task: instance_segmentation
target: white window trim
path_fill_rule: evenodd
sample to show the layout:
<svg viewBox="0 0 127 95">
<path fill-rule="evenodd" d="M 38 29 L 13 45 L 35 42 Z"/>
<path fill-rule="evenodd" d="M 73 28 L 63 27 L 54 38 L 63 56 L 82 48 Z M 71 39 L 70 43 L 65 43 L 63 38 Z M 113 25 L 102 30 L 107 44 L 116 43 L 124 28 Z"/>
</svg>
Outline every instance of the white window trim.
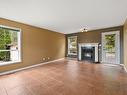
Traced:
<svg viewBox="0 0 127 95">
<path fill-rule="evenodd" d="M 1 27 L 14 30 L 19 31 L 18 36 L 18 46 L 19 56 L 19 60 L 17 61 L 12 61 L 0 63 L 0 67 L 1 66 L 12 64 L 21 63 L 22 62 L 21 49 L 21 37 L 22 37 L 21 33 L 22 35 L 21 30 L 20 28 L 11 27 L 3 25 L 0 25 L 0 27 Z M 6 51 L 5 49 L 4 51 Z M 7 49 L 7 51 L 8 51 L 8 50 Z"/>
</svg>

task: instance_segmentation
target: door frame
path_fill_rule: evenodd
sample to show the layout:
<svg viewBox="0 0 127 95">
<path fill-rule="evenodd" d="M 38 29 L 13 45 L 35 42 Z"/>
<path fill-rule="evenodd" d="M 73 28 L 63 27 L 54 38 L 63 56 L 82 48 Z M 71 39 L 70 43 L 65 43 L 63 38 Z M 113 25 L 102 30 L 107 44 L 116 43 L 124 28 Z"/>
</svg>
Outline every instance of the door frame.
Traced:
<svg viewBox="0 0 127 95">
<path fill-rule="evenodd" d="M 101 41 L 102 45 L 102 61 L 101 59 L 102 63 L 108 63 L 103 61 L 105 61 L 104 59 L 105 55 L 104 57 L 104 51 L 103 47 L 105 42 L 104 41 L 104 37 L 105 35 L 116 34 L 115 44 L 116 46 L 115 45 L 116 55 L 116 62 L 114 63 L 109 63 L 112 64 L 120 64 L 120 31 L 113 31 L 109 32 L 103 32 L 101 37 L 102 37 Z"/>
</svg>

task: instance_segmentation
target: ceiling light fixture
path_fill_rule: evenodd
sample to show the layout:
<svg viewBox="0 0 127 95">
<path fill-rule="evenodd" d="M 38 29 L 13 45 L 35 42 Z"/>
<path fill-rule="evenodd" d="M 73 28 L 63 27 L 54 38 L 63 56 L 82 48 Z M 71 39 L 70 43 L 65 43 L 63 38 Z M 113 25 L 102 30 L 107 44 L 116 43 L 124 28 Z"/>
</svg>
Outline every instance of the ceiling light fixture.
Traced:
<svg viewBox="0 0 127 95">
<path fill-rule="evenodd" d="M 87 32 L 89 31 L 85 28 L 81 29 L 81 32 Z"/>
</svg>

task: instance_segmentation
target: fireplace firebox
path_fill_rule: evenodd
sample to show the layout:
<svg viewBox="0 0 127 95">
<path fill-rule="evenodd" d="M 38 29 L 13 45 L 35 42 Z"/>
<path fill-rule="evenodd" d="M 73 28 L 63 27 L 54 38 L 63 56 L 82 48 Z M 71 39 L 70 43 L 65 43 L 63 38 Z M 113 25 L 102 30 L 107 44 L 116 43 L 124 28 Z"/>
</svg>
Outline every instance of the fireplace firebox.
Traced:
<svg viewBox="0 0 127 95">
<path fill-rule="evenodd" d="M 82 60 L 86 60 L 94 62 L 95 56 L 95 47 L 81 47 L 81 58 Z"/>
</svg>

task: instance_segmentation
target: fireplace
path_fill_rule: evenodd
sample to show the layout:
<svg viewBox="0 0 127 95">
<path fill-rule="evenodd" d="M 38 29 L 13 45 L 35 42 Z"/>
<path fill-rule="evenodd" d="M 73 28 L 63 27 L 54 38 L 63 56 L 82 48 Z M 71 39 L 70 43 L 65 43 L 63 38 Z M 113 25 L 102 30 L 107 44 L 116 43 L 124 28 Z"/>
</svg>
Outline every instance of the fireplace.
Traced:
<svg viewBox="0 0 127 95">
<path fill-rule="evenodd" d="M 81 60 L 85 60 L 94 61 L 95 57 L 95 47 L 81 47 Z"/>
<path fill-rule="evenodd" d="M 83 44 L 79 44 L 79 52 L 78 59 L 81 60 L 85 60 L 94 62 L 98 62 L 98 43 L 81 43 Z"/>
</svg>

